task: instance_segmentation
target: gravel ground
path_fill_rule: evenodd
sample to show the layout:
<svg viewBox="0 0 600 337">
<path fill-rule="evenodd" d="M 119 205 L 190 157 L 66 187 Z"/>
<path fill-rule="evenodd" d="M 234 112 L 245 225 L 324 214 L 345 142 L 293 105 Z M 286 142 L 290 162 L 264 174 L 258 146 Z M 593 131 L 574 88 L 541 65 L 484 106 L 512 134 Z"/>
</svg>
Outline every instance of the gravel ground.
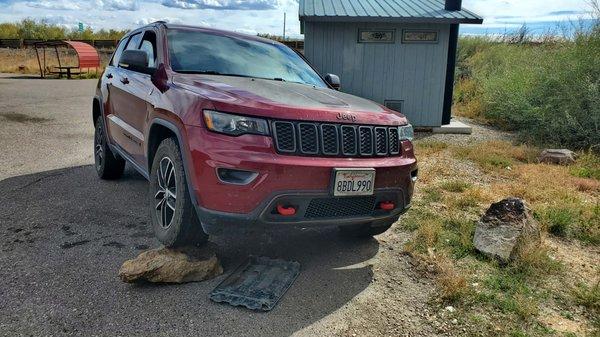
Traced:
<svg viewBox="0 0 600 337">
<path fill-rule="evenodd" d="M 409 235 L 395 229 L 375 239 L 358 241 L 340 237 L 334 229 L 300 230 L 284 229 L 267 233 L 233 232 L 224 237 L 214 237 L 225 272 L 222 276 L 211 281 L 174 286 L 130 285 L 118 281 L 117 271 L 123 261 L 158 245 L 151 232 L 146 206 L 143 202 L 148 183 L 130 168 L 121 180 L 109 182 L 98 180 L 92 165 L 92 127 L 90 112 L 95 80 L 42 80 L 0 75 L 0 142 L 2 146 L 2 164 L 0 169 L 0 252 L 0 336 L 90 335 L 159 336 L 248 336 L 407 335 L 412 336 L 433 335 L 447 330 L 446 321 L 427 306 L 434 287 L 428 281 L 415 274 L 409 258 L 402 253 L 402 245 Z M 295 260 L 302 264 L 301 274 L 273 311 L 261 313 L 214 303 L 208 299 L 209 292 L 250 254 Z"/>
</svg>

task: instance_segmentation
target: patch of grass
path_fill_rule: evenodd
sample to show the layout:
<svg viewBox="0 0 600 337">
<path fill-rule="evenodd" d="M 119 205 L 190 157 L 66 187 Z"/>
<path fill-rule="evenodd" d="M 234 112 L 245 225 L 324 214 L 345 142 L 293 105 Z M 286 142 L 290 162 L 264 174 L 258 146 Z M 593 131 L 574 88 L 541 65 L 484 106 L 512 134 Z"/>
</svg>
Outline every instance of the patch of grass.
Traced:
<svg viewBox="0 0 600 337">
<path fill-rule="evenodd" d="M 564 237 L 566 236 L 570 226 L 575 222 L 575 215 L 572 209 L 562 208 L 549 208 L 544 216 L 547 226 L 549 232 L 554 235 Z"/>
<path fill-rule="evenodd" d="M 589 178 L 597 180 L 600 180 L 600 156 L 599 156 L 589 151 L 580 155 L 577 159 L 576 164 L 571 167 L 570 172 L 573 176 L 584 178 Z"/>
<path fill-rule="evenodd" d="M 561 237 L 568 237 L 575 238 L 583 242 L 594 244 L 600 244 L 600 203 L 592 205 L 581 203 L 570 203 L 557 206 L 549 206 L 542 210 L 537 216 L 544 227 L 552 234 Z"/>
<path fill-rule="evenodd" d="M 423 188 L 423 190 L 424 195 L 423 196 L 423 201 L 430 203 L 431 202 L 439 202 L 441 201 L 443 196 L 440 190 L 440 189 L 433 187 L 427 187 Z"/>
<path fill-rule="evenodd" d="M 528 163 L 529 162 L 535 162 L 538 150 L 524 145 L 515 146 L 505 141 L 489 141 L 466 147 L 457 147 L 453 148 L 455 154 L 460 158 L 471 160 L 476 163 L 485 170 L 489 170 L 505 169 L 514 166 L 516 162 Z"/>
<path fill-rule="evenodd" d="M 450 302 L 454 302 L 458 301 L 467 294 L 468 290 L 466 278 L 455 268 L 451 260 L 446 257 L 442 258 L 438 258 L 437 264 L 438 270 L 438 276 L 436 280 L 440 288 L 442 301 L 443 300 Z"/>
<path fill-rule="evenodd" d="M 514 315 L 522 320 L 526 320 L 533 316 L 537 313 L 537 300 L 534 293 L 526 282 L 521 278 L 505 270 L 501 270 L 488 276 L 483 281 L 484 290 L 476 296 L 475 301 L 491 305 L 502 313 Z"/>
<path fill-rule="evenodd" d="M 505 267 L 496 269 L 486 276 L 483 280 L 483 291 L 476 296 L 476 302 L 481 302 L 491 304 L 503 313 L 515 315 L 522 320 L 527 320 L 537 314 L 538 310 L 538 303 L 542 296 L 537 290 L 537 284 L 547 275 L 557 273 L 561 268 L 559 263 L 550 259 L 545 248 L 541 247 L 540 249 L 531 249 L 522 253 L 516 261 Z"/>
<path fill-rule="evenodd" d="M 418 227 L 415 231 L 414 237 L 411 241 L 406 244 L 406 250 L 412 252 L 417 252 L 422 254 L 427 253 L 428 249 L 437 246 L 443 226 L 442 218 L 437 217 L 422 218 Z"/>
<path fill-rule="evenodd" d="M 600 314 L 600 282 L 596 282 L 592 287 L 582 283 L 578 284 L 573 290 L 573 295 L 577 303 L 584 306 L 591 311 L 596 314 Z"/>
<path fill-rule="evenodd" d="M 444 200 L 450 209 L 467 210 L 471 208 L 476 208 L 483 199 L 481 190 L 477 189 L 469 189 L 464 192 L 460 194 L 451 194 L 445 195 Z"/>
<path fill-rule="evenodd" d="M 473 242 L 472 242 L 475 229 L 475 222 L 463 217 L 454 216 L 449 218 L 444 221 L 444 227 L 446 230 L 442 235 L 442 239 L 450 248 L 455 258 L 462 258 L 474 252 Z"/>
<path fill-rule="evenodd" d="M 441 221 L 440 215 L 422 206 L 416 205 L 408 211 L 404 216 L 400 218 L 400 228 L 411 231 L 415 231 L 425 222 L 434 222 Z"/>
<path fill-rule="evenodd" d="M 448 180 L 450 181 L 445 181 L 440 184 L 440 187 L 444 190 L 450 192 L 462 193 L 463 192 L 470 187 L 471 187 L 471 184 L 467 182 L 459 180 Z"/>
<path fill-rule="evenodd" d="M 431 140 L 418 140 L 414 142 L 416 156 L 424 155 L 426 156 L 429 155 L 434 154 L 444 150 L 448 148 L 448 144 L 444 142 Z"/>
<path fill-rule="evenodd" d="M 530 245 L 523 248 L 519 253 L 516 259 L 507 267 L 507 271 L 513 275 L 524 280 L 530 280 L 530 278 L 538 277 L 555 273 L 561 270 L 561 263 L 550 258 L 548 254 L 548 249 L 544 246 Z"/>
</svg>

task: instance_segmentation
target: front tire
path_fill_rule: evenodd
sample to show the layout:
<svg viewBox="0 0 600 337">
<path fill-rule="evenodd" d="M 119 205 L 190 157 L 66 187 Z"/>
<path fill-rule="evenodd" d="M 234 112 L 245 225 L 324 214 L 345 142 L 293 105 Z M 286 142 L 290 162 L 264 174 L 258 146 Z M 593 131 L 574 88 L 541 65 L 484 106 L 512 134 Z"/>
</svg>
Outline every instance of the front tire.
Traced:
<svg viewBox="0 0 600 337">
<path fill-rule="evenodd" d="M 125 160 L 113 153 L 107 143 L 107 137 L 104 132 L 105 130 L 102 116 L 98 116 L 95 125 L 94 148 L 95 169 L 98 175 L 101 179 L 110 180 L 117 179 L 121 177 L 123 173 L 125 165 Z"/>
<path fill-rule="evenodd" d="M 155 235 L 160 242 L 168 247 L 175 247 L 193 244 L 200 244 L 207 241 L 208 237 L 203 231 L 194 209 L 189 192 L 182 159 L 179 147 L 175 140 L 170 137 L 161 142 L 155 154 L 151 169 L 149 197 L 151 206 L 151 219 Z"/>
</svg>

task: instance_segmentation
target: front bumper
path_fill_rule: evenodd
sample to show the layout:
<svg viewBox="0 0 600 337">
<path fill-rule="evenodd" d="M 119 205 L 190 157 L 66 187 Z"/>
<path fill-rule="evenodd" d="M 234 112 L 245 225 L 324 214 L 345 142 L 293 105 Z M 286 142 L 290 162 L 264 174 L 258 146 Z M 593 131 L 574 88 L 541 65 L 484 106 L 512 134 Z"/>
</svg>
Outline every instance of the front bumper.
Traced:
<svg viewBox="0 0 600 337">
<path fill-rule="evenodd" d="M 373 196 L 349 197 L 339 197 L 335 198 L 326 193 L 302 192 L 297 191 L 274 194 L 253 211 L 246 214 L 240 214 L 210 210 L 201 207 L 197 208 L 199 218 L 206 233 L 211 234 L 217 234 L 228 228 L 255 228 L 259 227 L 280 228 L 286 228 L 291 225 L 296 227 L 331 226 L 350 225 L 372 223 L 392 223 L 411 206 L 405 202 L 405 191 L 399 190 L 376 190 Z M 276 208 L 278 204 L 291 205 L 297 209 L 296 214 L 291 216 L 285 216 L 277 213 Z M 383 210 L 376 207 L 380 201 L 395 201 L 396 208 L 392 210 Z"/>
<path fill-rule="evenodd" d="M 241 223 L 250 224 L 278 225 L 287 223 L 305 226 L 316 224 L 356 224 L 397 217 L 404 212 L 410 202 L 414 184 L 410 175 L 417 167 L 410 142 L 403 142 L 403 156 L 372 158 L 342 158 L 308 157 L 281 155 L 275 152 L 272 139 L 264 136 L 246 135 L 238 137 L 225 136 L 211 132 L 202 127 L 186 126 L 189 151 L 191 159 L 188 164 L 190 184 L 190 193 L 194 194 L 200 219 L 205 227 L 222 226 Z M 375 205 L 370 213 L 317 216 L 307 211 L 318 206 L 317 199 L 342 200 L 352 205 L 351 199 L 356 197 L 333 198 L 330 187 L 333 168 L 376 168 L 375 193 L 371 200 L 362 200 L 367 204 L 372 201 L 374 205 L 379 201 L 395 200 L 397 208 L 390 211 L 377 210 Z M 252 182 L 246 185 L 237 185 L 225 183 L 217 177 L 216 168 L 227 168 L 252 171 L 258 174 Z M 299 208 L 294 216 L 283 217 L 272 213 L 278 203 L 294 204 Z"/>
</svg>

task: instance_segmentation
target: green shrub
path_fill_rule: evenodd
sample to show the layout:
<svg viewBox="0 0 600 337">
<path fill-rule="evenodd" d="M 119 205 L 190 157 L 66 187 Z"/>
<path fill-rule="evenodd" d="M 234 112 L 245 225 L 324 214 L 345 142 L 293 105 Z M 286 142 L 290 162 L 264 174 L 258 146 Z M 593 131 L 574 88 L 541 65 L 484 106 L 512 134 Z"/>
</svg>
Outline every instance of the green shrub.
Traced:
<svg viewBox="0 0 600 337">
<path fill-rule="evenodd" d="M 98 39 L 119 40 L 128 30 L 116 30 L 112 29 L 108 30 L 103 29 L 95 31 L 88 27 L 81 32 L 77 28 L 69 29 L 61 26 L 50 24 L 43 20 L 39 21 L 28 19 L 23 19 L 22 21 L 13 23 L 0 23 L 0 39 L 56 39 L 60 40 L 69 39 L 80 39 L 87 40 Z"/>
<path fill-rule="evenodd" d="M 455 100 L 459 107 L 457 111 L 466 110 L 479 113 L 481 118 L 506 129 L 518 131 L 524 141 L 547 146 L 552 145 L 577 149 L 593 149 L 600 152 L 600 56 L 600 26 L 587 32 L 580 32 L 571 40 L 562 41 L 558 40 L 539 44 L 511 44 L 469 39 L 461 39 L 459 57 L 459 79 L 476 82 L 474 84 L 460 85 Z"/>
<path fill-rule="evenodd" d="M 576 164 L 571 167 L 570 172 L 573 176 L 584 178 L 592 178 L 600 181 L 600 156 L 596 155 L 591 152 L 587 152 L 579 156 L 577 160 Z"/>
<path fill-rule="evenodd" d="M 590 310 L 596 312 L 600 313 L 600 282 L 596 282 L 596 284 L 592 286 L 588 286 L 582 283 L 578 284 L 573 290 L 573 294 L 575 298 L 577 303 L 584 306 Z"/>
<path fill-rule="evenodd" d="M 554 235 L 563 237 L 567 235 L 569 228 L 575 221 L 576 216 L 573 211 L 565 208 L 550 208 L 546 214 L 546 218 L 548 225 L 548 231 Z"/>
<path fill-rule="evenodd" d="M 539 216 L 540 220 L 550 233 L 557 236 L 564 237 L 573 237 L 590 244 L 600 244 L 600 204 L 593 205 L 573 204 L 568 204 L 555 207 L 547 207 Z"/>
</svg>

